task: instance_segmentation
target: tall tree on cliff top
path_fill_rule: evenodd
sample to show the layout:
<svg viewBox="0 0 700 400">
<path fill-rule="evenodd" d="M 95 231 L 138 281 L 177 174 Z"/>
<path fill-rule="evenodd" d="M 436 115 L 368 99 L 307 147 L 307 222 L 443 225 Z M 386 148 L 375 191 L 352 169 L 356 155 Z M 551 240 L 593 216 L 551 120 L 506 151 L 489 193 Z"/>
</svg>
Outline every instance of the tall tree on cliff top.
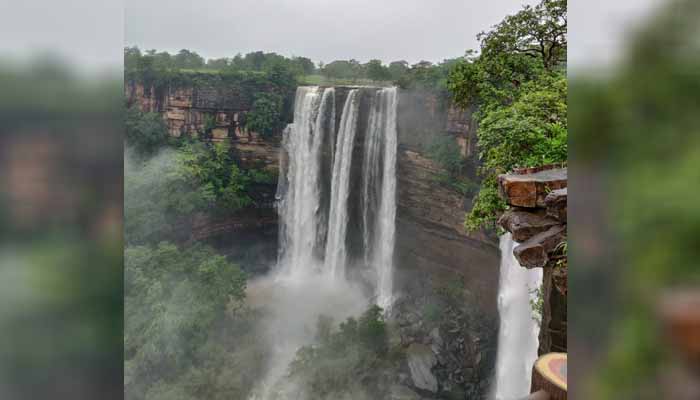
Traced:
<svg viewBox="0 0 700 400">
<path fill-rule="evenodd" d="M 551 70 L 560 64 L 566 62 L 567 40 L 567 5 L 566 0 L 544 0 L 534 7 L 528 5 L 515 15 L 508 16 L 491 31 L 479 33 L 478 38 L 481 42 L 482 55 L 487 58 L 492 58 L 517 54 L 539 59 L 545 69 Z"/>
<path fill-rule="evenodd" d="M 543 0 L 535 6 L 525 6 L 520 12 L 505 18 L 490 31 L 480 33 L 481 51 L 477 57 L 471 52 L 451 70 L 448 85 L 455 101 L 463 107 L 479 105 L 479 112 L 475 115 L 480 125 L 477 132 L 483 182 L 466 222 L 467 227 L 472 230 L 485 226 L 494 228 L 497 217 L 506 207 L 497 194 L 496 176 L 518 166 L 533 166 L 567 161 L 566 94 L 567 9 L 565 0 Z"/>
</svg>

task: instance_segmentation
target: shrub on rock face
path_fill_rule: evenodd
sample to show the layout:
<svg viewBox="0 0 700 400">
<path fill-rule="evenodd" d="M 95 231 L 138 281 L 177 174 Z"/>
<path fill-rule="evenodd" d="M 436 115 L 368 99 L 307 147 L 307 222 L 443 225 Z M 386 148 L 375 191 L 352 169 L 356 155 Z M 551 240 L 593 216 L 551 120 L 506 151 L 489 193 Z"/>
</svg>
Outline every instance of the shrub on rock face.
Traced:
<svg viewBox="0 0 700 400">
<path fill-rule="evenodd" d="M 270 136 L 281 127 L 282 119 L 282 114 L 283 100 L 281 96 L 271 93 L 259 93 L 256 97 L 251 110 L 246 117 L 246 128 L 250 130 L 261 134 L 265 136 Z"/>
<path fill-rule="evenodd" d="M 127 109 L 125 117 L 125 137 L 127 145 L 131 146 L 138 152 L 142 154 L 152 154 L 167 142 L 169 137 L 166 125 L 160 114 L 156 113 L 144 113 L 137 106 L 133 106 Z"/>
</svg>

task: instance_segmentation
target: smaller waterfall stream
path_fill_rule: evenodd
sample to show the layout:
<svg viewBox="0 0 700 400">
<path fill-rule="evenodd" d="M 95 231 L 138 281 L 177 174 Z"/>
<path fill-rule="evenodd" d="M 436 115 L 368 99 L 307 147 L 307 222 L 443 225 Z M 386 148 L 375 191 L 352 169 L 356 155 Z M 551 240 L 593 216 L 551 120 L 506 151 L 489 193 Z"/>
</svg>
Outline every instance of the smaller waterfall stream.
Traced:
<svg viewBox="0 0 700 400">
<path fill-rule="evenodd" d="M 500 323 L 496 369 L 495 400 L 513 400 L 522 398 L 529 393 L 532 367 L 537 357 L 539 325 L 534 316 L 530 300 L 535 295 L 531 292 L 540 286 L 542 281 L 542 269 L 528 269 L 520 266 L 513 253 L 513 249 L 516 244 L 513 240 L 509 232 L 500 237 L 501 259 L 498 304 Z"/>
<path fill-rule="evenodd" d="M 347 253 L 346 246 L 346 238 L 348 213 L 347 204 L 349 193 L 352 155 L 355 136 L 357 129 L 357 121 L 359 110 L 359 101 L 358 96 L 359 90 L 354 89 L 349 92 L 342 112 L 335 153 L 331 181 L 331 206 L 329 215 L 328 234 L 325 257 L 325 270 L 330 271 L 334 277 L 343 277 Z"/>
<path fill-rule="evenodd" d="M 388 88 L 378 92 L 380 101 L 379 116 L 382 120 L 382 130 L 384 147 L 383 156 L 382 181 L 376 227 L 376 237 L 375 241 L 377 245 L 373 253 L 373 259 L 377 275 L 377 304 L 386 310 L 391 306 L 393 299 L 393 261 L 395 241 L 396 195 L 397 132 L 396 115 L 398 97 L 396 88 Z"/>
</svg>

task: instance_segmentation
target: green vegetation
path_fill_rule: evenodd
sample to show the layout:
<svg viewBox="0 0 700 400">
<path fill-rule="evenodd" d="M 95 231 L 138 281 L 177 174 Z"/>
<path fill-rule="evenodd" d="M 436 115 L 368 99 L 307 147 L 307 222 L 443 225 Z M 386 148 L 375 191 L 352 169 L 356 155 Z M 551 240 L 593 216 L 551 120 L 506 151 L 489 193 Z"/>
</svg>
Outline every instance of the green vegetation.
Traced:
<svg viewBox="0 0 700 400">
<path fill-rule="evenodd" d="M 256 97 L 251 110 L 246 116 L 246 128 L 252 131 L 257 132 L 265 136 L 270 136 L 276 131 L 280 129 L 282 118 L 283 100 L 281 96 L 273 93 L 259 93 Z"/>
<path fill-rule="evenodd" d="M 310 400 L 332 399 L 343 398 L 352 392 L 354 398 L 385 398 L 379 395 L 385 387 L 386 374 L 381 373 L 394 363 L 396 356 L 389 352 L 387 328 L 382 315 L 382 308 L 373 305 L 359 319 L 351 318 L 341 323 L 337 331 L 332 331 L 332 319 L 323 316 L 318 319 L 318 344 L 304 347 L 298 350 L 296 358 L 290 366 L 290 375 L 300 381 L 307 389 Z"/>
<path fill-rule="evenodd" d="M 567 31 L 566 4 L 565 0 L 543 0 L 537 6 L 525 6 L 518 14 L 507 17 L 491 31 L 480 34 L 481 52 L 477 57 L 471 52 L 456 64 L 449 76 L 448 86 L 456 102 L 464 107 L 479 105 L 479 110 L 476 115 L 479 125 L 477 136 L 482 165 L 480 171 L 483 178 L 482 187 L 466 220 L 467 229 L 474 230 L 484 227 L 493 228 L 498 215 L 506 206 L 497 195 L 495 176 L 517 167 L 535 166 L 551 163 L 565 163 L 567 159 L 567 128 L 566 37 Z"/>
<path fill-rule="evenodd" d="M 241 169 L 232 155 L 229 146 L 224 143 L 185 142 L 179 145 L 163 149 L 160 155 L 145 161 L 139 158 L 128 160 L 125 166 L 125 236 L 128 243 L 141 243 L 163 237 L 173 230 L 174 225 L 197 212 L 214 212 L 240 209 L 254 203 L 252 192 L 255 184 L 274 184 L 277 176 L 264 170 L 252 169 L 245 170 Z"/>
<path fill-rule="evenodd" d="M 134 148 L 139 154 L 148 155 L 154 152 L 168 142 L 169 136 L 165 123 L 161 115 L 157 113 L 144 113 L 137 107 L 131 107 L 127 109 L 124 121 L 125 125 L 125 139 L 126 143 Z"/>
<path fill-rule="evenodd" d="M 457 191 L 466 196 L 471 196 L 478 191 L 478 184 L 465 177 L 466 161 L 462 156 L 454 138 L 448 134 L 444 134 L 435 137 L 427 147 L 426 152 L 427 156 L 439 164 L 446 172 L 436 175 L 436 180 L 440 183 L 448 187 Z"/>
<path fill-rule="evenodd" d="M 195 72 L 214 73 L 224 71 L 267 71 L 275 65 L 283 64 L 297 76 L 312 74 L 315 70 L 315 66 L 310 59 L 302 57 L 296 57 L 288 58 L 275 53 L 265 53 L 261 51 L 252 52 L 245 55 L 238 54 L 231 58 L 220 58 L 206 60 L 194 51 L 184 49 L 173 56 L 167 52 L 159 52 L 155 50 L 148 50 L 143 52 L 136 46 L 124 48 L 124 66 L 126 71 L 131 71 L 143 67 L 144 63 L 149 63 L 155 70 L 174 70 Z"/>
<path fill-rule="evenodd" d="M 544 313 L 544 293 L 542 285 L 539 286 L 529 291 L 531 296 L 530 300 L 530 305 L 533 312 L 532 318 L 539 324 L 541 324 Z"/>
<path fill-rule="evenodd" d="M 182 249 L 168 243 L 161 243 L 156 246 L 132 246 L 125 250 L 125 276 L 124 387 L 126 397 L 150 400 L 172 400 L 201 398 L 216 399 L 245 399 L 262 370 L 264 349 L 252 331 L 253 315 L 243 305 L 246 275 L 236 266 L 206 247 L 198 246 Z"/>
</svg>

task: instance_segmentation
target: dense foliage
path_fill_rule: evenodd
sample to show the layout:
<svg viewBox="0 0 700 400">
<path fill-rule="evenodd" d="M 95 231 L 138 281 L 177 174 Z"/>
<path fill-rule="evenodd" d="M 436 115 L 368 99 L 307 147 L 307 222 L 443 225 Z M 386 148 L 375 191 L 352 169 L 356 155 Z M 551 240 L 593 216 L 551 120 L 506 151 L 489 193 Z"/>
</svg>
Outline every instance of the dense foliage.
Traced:
<svg viewBox="0 0 700 400">
<path fill-rule="evenodd" d="M 199 246 L 179 250 L 175 245 L 163 242 L 155 246 L 136 246 L 125 249 L 125 320 L 124 343 L 125 365 L 124 380 L 126 398 L 153 400 L 179 400 L 203 398 L 216 399 L 245 399 L 262 367 L 262 348 L 252 332 L 250 312 L 242 306 L 245 295 L 246 276 L 239 268 L 208 248 Z"/>
<path fill-rule="evenodd" d="M 290 375 L 300 381 L 306 388 L 310 400 L 346 398 L 347 394 L 352 394 L 352 398 L 378 398 L 382 390 L 382 372 L 392 363 L 389 351 L 386 325 L 383 318 L 382 309 L 377 306 L 371 306 L 359 319 L 349 318 L 340 324 L 338 330 L 333 331 L 333 321 L 328 317 L 320 316 L 317 326 L 317 344 L 299 349 L 296 358 L 290 367 Z"/>
<path fill-rule="evenodd" d="M 472 166 L 462 155 L 454 137 L 448 134 L 437 135 L 427 146 L 426 154 L 429 158 L 438 163 L 444 172 L 439 172 L 436 176 L 437 181 L 457 191 L 466 196 L 473 196 L 478 189 L 478 184 L 470 178 Z"/>
<path fill-rule="evenodd" d="M 136 69 L 148 59 L 155 69 L 164 70 L 219 71 L 268 71 L 272 66 L 282 64 L 296 75 L 310 74 L 315 71 L 315 65 L 310 59 L 303 57 L 295 57 L 289 58 L 272 52 L 268 53 L 260 51 L 253 52 L 243 55 L 239 53 L 233 57 L 216 58 L 206 60 L 196 52 L 185 49 L 180 50 L 177 54 L 172 55 L 165 51 L 149 50 L 143 52 L 136 46 L 124 48 L 124 66 L 127 71 Z"/>
<path fill-rule="evenodd" d="M 124 118 L 125 130 L 125 140 L 127 145 L 131 146 L 134 150 L 143 155 L 151 154 L 161 147 L 168 141 L 169 135 L 164 121 L 161 115 L 157 113 L 144 113 L 137 107 L 128 107 Z"/>
<path fill-rule="evenodd" d="M 273 184 L 276 177 L 266 171 L 254 169 L 244 170 L 239 167 L 227 144 L 219 143 L 184 142 L 180 146 L 163 149 L 159 155 L 147 160 L 143 160 L 137 157 L 127 159 L 125 167 L 125 235 L 128 243 L 140 243 L 162 237 L 184 218 L 188 218 L 197 212 L 234 210 L 251 205 L 254 201 L 251 193 L 255 184 Z"/>
<path fill-rule="evenodd" d="M 566 2 L 562 0 L 543 0 L 535 6 L 526 6 L 517 14 L 507 17 L 490 31 L 480 34 L 481 52 L 477 57 L 471 51 L 464 60 L 459 61 L 450 73 L 448 86 L 456 102 L 464 107 L 478 105 L 479 111 L 476 115 L 479 125 L 477 134 L 480 157 L 483 163 L 481 170 L 483 178 L 482 187 L 467 218 L 466 225 L 470 230 L 486 227 L 494 228 L 497 215 L 506 207 L 497 195 L 495 176 L 516 167 L 534 166 L 552 163 L 564 163 L 567 159 L 567 89 L 565 64 L 567 27 Z"/>
<path fill-rule="evenodd" d="M 283 101 L 282 97 L 273 93 L 259 93 L 256 97 L 251 110 L 246 116 L 246 128 L 254 132 L 257 132 L 265 136 L 269 136 L 279 129 L 281 124 L 283 107 Z"/>
</svg>

